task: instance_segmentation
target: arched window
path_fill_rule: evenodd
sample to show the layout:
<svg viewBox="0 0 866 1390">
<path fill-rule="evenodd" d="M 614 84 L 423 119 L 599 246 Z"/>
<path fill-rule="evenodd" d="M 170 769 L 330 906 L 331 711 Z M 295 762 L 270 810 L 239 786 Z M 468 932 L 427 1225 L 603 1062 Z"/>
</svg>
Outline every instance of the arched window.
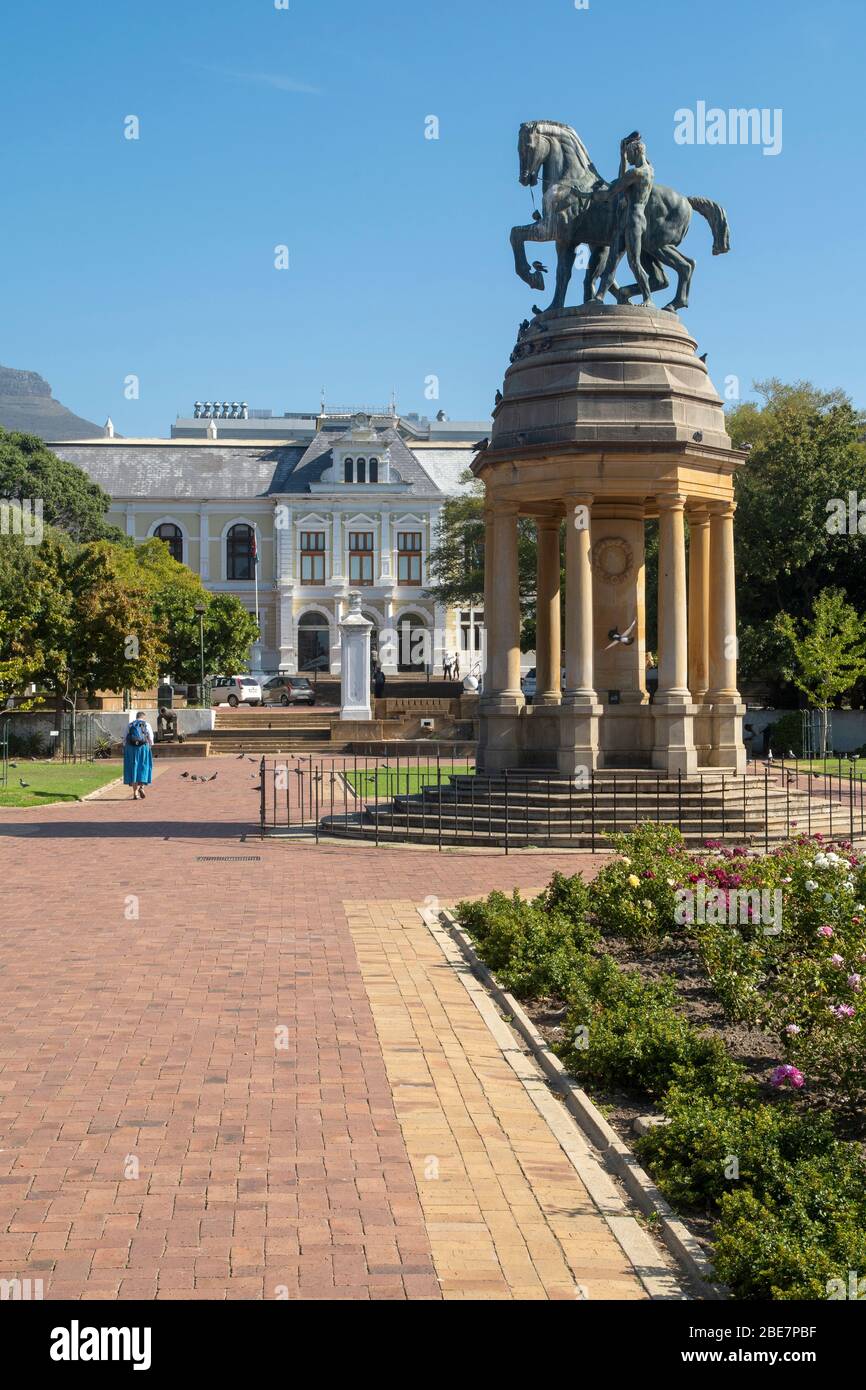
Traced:
<svg viewBox="0 0 866 1390">
<path fill-rule="evenodd" d="M 366 459 L 360 456 L 357 460 L 356 479 L 357 483 L 362 484 L 366 483 Z"/>
<path fill-rule="evenodd" d="M 369 483 L 378 483 L 379 479 L 379 461 L 377 457 L 371 457 L 369 461 Z"/>
<path fill-rule="evenodd" d="M 227 554 L 227 562 L 226 571 L 228 580 L 252 580 L 254 576 L 254 559 L 253 528 L 246 523 L 236 523 L 229 531 L 226 538 Z"/>
<path fill-rule="evenodd" d="M 165 522 L 156 527 L 153 533 L 154 537 L 161 540 L 167 545 L 172 558 L 178 562 L 183 564 L 183 537 L 181 529 L 174 523 Z"/>
<path fill-rule="evenodd" d="M 344 483 L 354 483 L 353 464 L 353 459 L 350 457 L 346 457 L 344 461 Z"/>
<path fill-rule="evenodd" d="M 299 672 L 330 671 L 330 633 L 328 621 L 324 616 L 316 612 L 306 612 L 298 620 L 297 668 Z"/>
</svg>

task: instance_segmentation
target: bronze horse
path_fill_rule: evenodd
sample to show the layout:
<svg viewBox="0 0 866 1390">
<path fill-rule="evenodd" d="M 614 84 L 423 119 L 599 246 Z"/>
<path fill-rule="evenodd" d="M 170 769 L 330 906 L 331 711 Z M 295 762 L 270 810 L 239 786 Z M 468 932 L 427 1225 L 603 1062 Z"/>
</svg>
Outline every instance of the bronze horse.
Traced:
<svg viewBox="0 0 866 1390">
<path fill-rule="evenodd" d="M 616 202 L 592 197 L 609 187 L 592 162 L 580 138 L 571 126 L 551 121 L 531 121 L 519 127 L 520 184 L 534 188 L 542 178 L 542 211 L 531 224 L 512 228 L 511 239 L 517 275 L 534 289 L 544 290 L 543 272 L 528 265 L 525 242 L 555 241 L 557 252 L 556 288 L 550 310 L 563 309 L 578 247 L 584 243 L 591 249 L 584 279 L 584 302 L 604 297 L 596 283 L 609 278 L 608 287 L 619 303 L 626 304 L 641 291 L 638 284 L 618 286 L 608 266 L 611 244 L 616 238 Z M 686 307 L 695 262 L 677 249 L 688 231 L 693 208 L 707 220 L 713 233 L 713 255 L 723 254 L 730 249 L 728 222 L 724 209 L 717 203 L 699 196 L 687 198 L 665 185 L 654 184 L 646 206 L 646 229 L 640 258 L 652 291 L 665 288 L 669 283 L 663 266 L 676 270 L 678 279 L 675 297 L 664 307 L 672 312 Z"/>
</svg>

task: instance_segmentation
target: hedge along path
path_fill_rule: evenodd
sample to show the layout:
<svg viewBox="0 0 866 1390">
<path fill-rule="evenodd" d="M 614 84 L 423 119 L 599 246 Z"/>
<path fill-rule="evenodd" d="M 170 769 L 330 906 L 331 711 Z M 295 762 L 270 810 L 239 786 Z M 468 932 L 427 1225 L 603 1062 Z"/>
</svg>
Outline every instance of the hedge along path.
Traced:
<svg viewBox="0 0 866 1390">
<path fill-rule="evenodd" d="M 646 1234 L 591 1147 L 555 1098 L 444 930 L 410 901 L 344 904 L 377 1032 L 398 1120 L 416 1182 L 437 1276 L 446 1299 L 681 1299 L 687 1296 L 669 1259 Z"/>
</svg>

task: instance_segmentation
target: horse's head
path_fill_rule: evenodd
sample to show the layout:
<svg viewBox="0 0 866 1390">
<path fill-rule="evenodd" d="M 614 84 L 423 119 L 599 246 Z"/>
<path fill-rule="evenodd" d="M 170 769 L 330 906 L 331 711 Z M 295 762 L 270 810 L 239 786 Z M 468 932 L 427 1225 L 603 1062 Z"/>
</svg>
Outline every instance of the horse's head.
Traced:
<svg viewBox="0 0 866 1390">
<path fill-rule="evenodd" d="M 538 182 L 539 172 L 550 151 L 550 138 L 540 130 L 539 122 L 525 122 L 520 127 L 518 143 L 519 162 L 520 166 L 519 181 L 522 186 L 536 186 Z"/>
<path fill-rule="evenodd" d="M 552 178 L 569 176 L 581 185 L 587 180 L 591 183 L 600 178 L 582 141 L 573 128 L 563 123 L 546 120 L 523 122 L 520 128 L 518 142 L 520 169 L 519 180 L 522 186 L 534 186 L 538 183 L 540 171 L 553 154 L 553 159 L 546 173 Z"/>
</svg>

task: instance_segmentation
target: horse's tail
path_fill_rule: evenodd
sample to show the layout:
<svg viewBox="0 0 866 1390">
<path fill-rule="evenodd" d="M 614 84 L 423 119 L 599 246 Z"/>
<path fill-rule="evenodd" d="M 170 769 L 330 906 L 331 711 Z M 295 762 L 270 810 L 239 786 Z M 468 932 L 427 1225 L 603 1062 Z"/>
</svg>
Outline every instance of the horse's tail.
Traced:
<svg viewBox="0 0 866 1390">
<path fill-rule="evenodd" d="M 730 249 L 729 228 L 725 210 L 718 203 L 700 196 L 694 196 L 687 199 L 692 208 L 704 217 L 709 223 L 713 236 L 713 244 L 712 251 L 714 255 L 727 253 Z"/>
</svg>

